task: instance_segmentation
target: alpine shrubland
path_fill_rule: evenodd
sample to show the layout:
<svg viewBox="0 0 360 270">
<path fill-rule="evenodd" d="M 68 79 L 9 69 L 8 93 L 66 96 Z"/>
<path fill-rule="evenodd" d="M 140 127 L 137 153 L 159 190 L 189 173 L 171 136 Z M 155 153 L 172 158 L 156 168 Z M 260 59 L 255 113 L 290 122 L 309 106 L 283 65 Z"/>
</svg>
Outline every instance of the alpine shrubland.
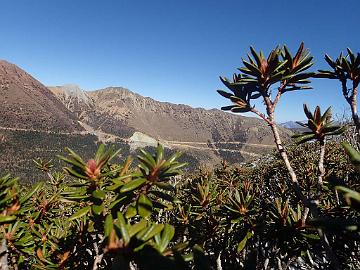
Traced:
<svg viewBox="0 0 360 270">
<path fill-rule="evenodd" d="M 0 260 L 1 269 L 360 269 L 359 223 L 360 219 L 360 195 L 359 191 L 360 155 L 358 148 L 359 121 L 356 109 L 357 88 L 360 80 L 360 54 L 355 55 L 350 49 L 334 61 L 326 54 L 325 59 L 332 70 L 312 72 L 313 58 L 302 42 L 294 56 L 286 46 L 278 46 L 267 56 L 251 47 L 247 59 L 232 80 L 220 77 L 230 92 L 218 90 L 219 94 L 230 100 L 233 104 L 222 108 L 236 113 L 253 112 L 268 124 L 273 133 L 277 150 L 252 163 L 233 166 L 224 162 L 213 168 L 201 168 L 185 175 L 180 172 L 187 164 L 179 162 L 180 152 L 168 156 L 160 144 L 154 151 L 140 150 L 137 158 L 129 157 L 120 162 L 116 160 L 121 150 L 100 144 L 93 158 L 85 159 L 67 147 L 65 155 L 57 157 L 63 162 L 63 170 L 57 171 L 49 160 L 38 159 L 33 162 L 45 179 L 29 187 L 20 187 L 18 179 L 6 174 L 0 178 L 0 233 L 1 237 Z M 319 106 L 313 112 L 304 104 L 304 110 L 307 122 L 302 124 L 307 131 L 293 135 L 294 140 L 284 145 L 276 121 L 276 109 L 283 94 L 310 89 L 310 78 L 339 79 L 344 97 L 351 107 L 354 124 L 340 126 L 332 122 L 331 107 L 322 114 Z M 256 99 L 262 99 L 265 109 L 257 108 L 251 102 Z"/>
</svg>

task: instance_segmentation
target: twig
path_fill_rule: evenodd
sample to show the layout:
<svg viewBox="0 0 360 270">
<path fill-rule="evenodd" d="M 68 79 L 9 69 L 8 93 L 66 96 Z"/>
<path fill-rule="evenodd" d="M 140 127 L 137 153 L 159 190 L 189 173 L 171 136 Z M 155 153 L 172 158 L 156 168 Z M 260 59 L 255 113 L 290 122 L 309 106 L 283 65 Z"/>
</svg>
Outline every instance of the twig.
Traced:
<svg viewBox="0 0 360 270">
<path fill-rule="evenodd" d="M 263 95 L 265 105 L 267 110 L 268 118 L 268 122 L 272 130 L 277 148 L 281 156 L 290 175 L 294 190 L 296 195 L 302 202 L 305 207 L 305 213 L 307 207 L 314 217 L 319 217 L 319 210 L 316 204 L 308 199 L 303 193 L 297 178 L 296 174 L 293 169 L 288 158 L 287 153 L 282 144 L 281 140 L 275 120 L 275 116 L 274 114 L 277 103 L 280 98 L 281 94 L 280 89 L 284 89 L 286 85 L 282 85 L 279 90 L 278 94 L 273 103 L 268 95 Z M 330 246 L 325 234 L 323 233 L 321 229 L 318 229 L 318 233 L 333 267 L 340 270 L 338 261 Z M 307 215 L 302 218 L 306 219 Z"/>
<path fill-rule="evenodd" d="M 132 263 L 134 262 L 129 262 L 129 269 L 132 270 L 136 270 L 136 268 L 134 264 Z"/>
<path fill-rule="evenodd" d="M 318 183 L 319 191 L 323 183 L 323 178 L 325 175 L 324 161 L 325 153 L 326 138 L 320 140 L 320 150 L 319 163 L 318 165 L 319 171 Z"/>
<path fill-rule="evenodd" d="M 98 237 L 94 236 L 93 239 L 94 240 L 93 245 L 95 253 L 94 263 L 93 266 L 92 270 L 97 270 L 99 265 L 101 262 L 104 255 L 104 253 L 99 254 L 99 250 L 98 241 L 97 243 L 96 238 Z M 100 242 L 102 242 L 101 240 Z"/>
<path fill-rule="evenodd" d="M 252 107 L 250 111 L 254 113 L 264 120 L 265 121 L 270 125 L 272 124 L 269 120 L 264 114 L 260 112 L 256 109 L 254 108 L 256 107 Z"/>
<path fill-rule="evenodd" d="M 305 207 L 303 214 L 301 218 L 302 226 L 304 227 L 306 225 L 306 221 L 309 213 L 309 208 L 307 207 Z"/>
<path fill-rule="evenodd" d="M 272 106 L 275 107 L 276 107 L 278 102 L 279 102 L 281 96 L 284 90 L 287 85 L 287 83 L 285 80 L 278 89 L 278 91 L 276 97 L 275 96 L 273 103 L 272 101 Z"/>
<path fill-rule="evenodd" d="M 6 239 L 3 239 L 1 243 L 0 250 L 0 269 L 4 270 L 8 270 L 9 269 L 8 262 L 8 253 Z"/>
<path fill-rule="evenodd" d="M 356 127 L 356 132 L 357 130 L 358 135 L 359 136 L 360 126 L 360 122 L 359 117 L 357 113 L 357 94 L 358 90 L 357 87 L 353 81 L 352 95 L 351 93 L 350 103 L 349 101 L 349 103 L 351 107 L 352 115 L 353 120 Z M 359 137 L 358 137 L 358 138 L 359 141 Z"/>
<path fill-rule="evenodd" d="M 220 251 L 216 261 L 217 269 L 218 270 L 222 270 L 221 255 L 222 251 Z"/>
</svg>

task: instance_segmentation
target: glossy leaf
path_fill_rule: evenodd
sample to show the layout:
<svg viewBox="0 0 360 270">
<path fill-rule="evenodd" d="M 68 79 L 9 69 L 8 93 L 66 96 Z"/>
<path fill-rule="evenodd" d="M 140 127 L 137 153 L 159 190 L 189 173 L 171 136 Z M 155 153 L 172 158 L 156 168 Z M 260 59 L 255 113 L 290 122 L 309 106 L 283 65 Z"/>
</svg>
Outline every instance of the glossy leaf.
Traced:
<svg viewBox="0 0 360 270">
<path fill-rule="evenodd" d="M 69 218 L 70 222 L 72 220 L 78 219 L 84 216 L 90 212 L 91 208 L 91 206 L 88 206 L 84 207 L 79 210 L 75 213 Z"/>
<path fill-rule="evenodd" d="M 142 185 L 146 182 L 146 179 L 142 178 L 137 178 L 139 179 L 132 180 L 126 184 L 125 184 L 120 188 L 120 192 L 123 193 L 131 191 L 135 189 L 136 189 Z"/>
<path fill-rule="evenodd" d="M 121 233 L 121 236 L 124 241 L 126 245 L 130 242 L 130 238 L 129 231 L 128 231 L 125 219 L 122 213 L 120 212 L 118 212 L 117 215 L 117 221 L 116 223 L 120 229 Z"/>
<path fill-rule="evenodd" d="M 150 216 L 152 212 L 152 203 L 146 195 L 142 194 L 141 194 L 137 202 L 137 211 L 140 216 L 146 218 Z"/>
</svg>

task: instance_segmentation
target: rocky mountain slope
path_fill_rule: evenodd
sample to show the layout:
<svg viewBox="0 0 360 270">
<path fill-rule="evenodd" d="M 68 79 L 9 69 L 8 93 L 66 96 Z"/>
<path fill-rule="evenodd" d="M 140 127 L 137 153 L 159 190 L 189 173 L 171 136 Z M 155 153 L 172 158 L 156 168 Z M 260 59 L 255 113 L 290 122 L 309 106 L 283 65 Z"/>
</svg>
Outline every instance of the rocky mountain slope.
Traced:
<svg viewBox="0 0 360 270">
<path fill-rule="evenodd" d="M 95 91 L 84 92 L 74 85 L 70 91 L 68 86 L 62 87 L 49 87 L 64 104 L 72 104 L 69 109 L 78 115 L 83 126 L 93 134 L 97 135 L 102 140 L 112 140 L 116 138 L 126 140 L 130 145 L 131 149 L 148 145 L 152 146 L 159 142 L 170 148 L 183 150 L 191 153 L 206 163 L 216 163 L 223 159 L 234 161 L 241 161 L 248 160 L 272 149 L 274 145 L 272 135 L 267 125 L 259 119 L 226 113 L 216 109 L 208 110 L 200 108 L 193 108 L 186 105 L 161 102 L 142 96 L 120 87 L 111 87 Z M 282 128 L 283 136 L 288 137 L 289 132 Z"/>
<path fill-rule="evenodd" d="M 0 100 L 1 104 L 0 109 L 0 127 L 30 129 L 36 129 L 54 131 L 72 132 L 82 130 L 73 114 L 67 110 L 63 104 L 55 97 L 51 91 L 23 70 L 13 64 L 4 61 L 0 61 Z"/>
<path fill-rule="evenodd" d="M 267 136 L 269 133 L 267 127 L 259 120 L 255 118 L 244 117 L 223 112 L 215 109 L 211 110 L 207 110 L 200 108 L 193 108 L 189 106 L 180 104 L 174 104 L 156 101 L 150 98 L 143 97 L 128 90 L 123 88 L 116 88 L 113 87 L 87 93 L 93 100 L 97 110 L 112 118 L 125 121 L 127 125 L 154 138 L 172 141 L 197 142 L 214 142 L 225 141 L 250 142 L 266 144 L 271 143 L 272 139 Z"/>
<path fill-rule="evenodd" d="M 35 170 L 31 160 L 40 157 L 47 160 L 63 153 L 63 149 L 68 146 L 90 158 L 90 153 L 94 152 L 99 142 L 115 144 L 122 149 L 123 156 L 133 153 L 140 147 L 152 147 L 161 142 L 170 152 L 180 150 L 184 152 L 184 161 L 188 161 L 191 167 L 195 168 L 201 164 L 215 164 L 224 159 L 233 162 L 249 161 L 260 156 L 274 148 L 272 135 L 267 125 L 258 119 L 226 113 L 215 109 L 209 110 L 194 108 L 184 105 L 161 102 L 142 96 L 120 87 L 111 87 L 95 91 L 84 91 L 75 85 L 46 87 L 24 71 L 16 66 L 5 61 L 0 61 L 0 100 L 2 105 L 0 109 L 0 149 L 2 156 L 0 163 L 0 172 L 10 171 L 31 181 L 37 181 L 41 176 Z M 280 129 L 284 138 L 288 137 L 289 133 L 286 129 Z"/>
<path fill-rule="evenodd" d="M 4 61 L 0 61 L 0 151 L 1 155 L 0 164 L 0 176 L 9 172 L 28 181 L 36 181 L 43 176 L 36 171 L 32 160 L 38 157 L 46 159 L 52 159 L 58 154 L 63 152 L 64 147 L 68 145 L 78 149 L 83 153 L 95 149 L 96 145 L 96 137 L 87 133 L 79 123 L 76 115 L 66 108 L 62 102 L 46 87 L 23 70 L 13 64 Z"/>
</svg>

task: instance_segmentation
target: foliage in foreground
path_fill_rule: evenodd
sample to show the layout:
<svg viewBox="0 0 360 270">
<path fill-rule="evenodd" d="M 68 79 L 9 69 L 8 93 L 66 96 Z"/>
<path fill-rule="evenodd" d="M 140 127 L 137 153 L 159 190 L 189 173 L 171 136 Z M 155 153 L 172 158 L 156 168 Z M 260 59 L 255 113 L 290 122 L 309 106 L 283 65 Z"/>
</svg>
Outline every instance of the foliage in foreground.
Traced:
<svg viewBox="0 0 360 270">
<path fill-rule="evenodd" d="M 160 145 L 156 150 L 156 154 L 152 155 L 142 150 L 138 157 L 140 162 L 136 170 L 130 170 L 132 159 L 128 159 L 122 164 L 111 164 L 110 161 L 119 153 L 111 148 L 107 150 L 101 144 L 94 158 L 86 162 L 69 148 L 67 157 L 59 157 L 69 165 L 64 168 L 64 172 L 51 172 L 51 164 L 40 160 L 36 161 L 36 165 L 49 175 L 47 182 L 39 183 L 28 191 L 21 191 L 16 185 L 18 179 L 12 179 L 8 176 L 2 178 L 1 232 L 7 244 L 11 264 L 22 269 L 31 268 L 47 269 L 70 268 L 94 269 L 101 267 L 127 268 L 132 260 L 138 265 L 147 264 L 143 261 L 146 256 L 170 256 L 174 260 L 164 261 L 165 265 L 172 265 L 181 247 L 168 246 L 174 235 L 174 227 L 167 222 L 165 213 L 175 207 L 179 201 L 169 193 L 175 188 L 168 182 L 170 178 L 176 176 L 185 164 L 177 162 L 178 152 L 166 159 L 164 155 L 164 150 Z"/>
<path fill-rule="evenodd" d="M 359 57 L 351 53 L 334 62 L 328 61 L 335 73 L 322 71 L 318 74 L 306 71 L 312 66 L 312 58 L 302 43 L 294 56 L 285 47 L 277 47 L 267 57 L 251 48 L 251 54 L 232 82 L 222 77 L 223 84 L 233 92 L 217 91 L 235 104 L 222 109 L 237 112 L 253 112 L 269 123 L 278 151 L 253 164 L 231 167 L 224 162 L 220 167 L 210 170 L 203 170 L 188 177 L 180 176 L 180 169 L 186 165 L 178 162 L 179 152 L 166 158 L 163 147 L 159 145 L 153 153 L 143 150 L 137 155 L 138 165 L 134 166 L 131 156 L 122 162 L 114 162 L 120 151 L 100 145 L 93 158 L 87 160 L 68 148 L 68 155 L 58 157 L 66 164 L 61 172 L 55 170 L 50 161 L 35 160 L 36 167 L 46 174 L 46 179 L 30 188 L 20 188 L 17 179 L 6 175 L 0 179 L 0 232 L 2 241 L 0 251 L 0 268 L 5 269 L 249 269 L 360 269 L 359 165 L 360 155 L 350 144 L 332 140 L 332 136 L 346 133 L 345 128 L 332 124 L 330 108 L 322 115 L 318 106 L 312 114 L 305 105 L 304 110 L 308 120 L 303 126 L 309 130 L 295 136 L 297 145 L 283 145 L 275 121 L 275 109 L 282 95 L 287 92 L 309 89 L 310 76 L 338 78 L 342 83 L 348 80 L 353 81 L 353 88 L 344 94 L 351 95 L 352 105 L 356 104 Z M 249 101 L 262 98 L 265 104 L 266 114 L 257 110 Z M 354 123 L 357 128 L 357 111 L 352 109 Z M 272 95 L 275 84 L 278 90 Z"/>
<path fill-rule="evenodd" d="M 47 174 L 47 180 L 37 184 L 29 190 L 20 190 L 16 180 L 8 176 L 1 178 L 1 233 L 7 243 L 8 261 L 13 268 L 64 269 L 127 269 L 131 267 L 135 269 L 216 269 L 220 259 L 223 270 L 249 266 L 273 267 L 277 265 L 299 267 L 329 267 L 317 229 L 321 228 L 326 232 L 330 245 L 337 256 L 349 270 L 360 266 L 356 258 L 360 255 L 359 242 L 359 192 L 359 175 L 348 159 L 340 144 L 335 142 L 329 142 L 329 150 L 325 156 L 326 171 L 324 187 L 319 200 L 322 218 L 304 217 L 304 207 L 291 190 L 281 159 L 274 154 L 259 162 L 257 167 L 250 166 L 232 167 L 225 163 L 213 170 L 203 170 L 187 178 L 178 176 L 179 170 L 185 164 L 177 163 L 178 153 L 165 159 L 161 146 L 152 154 L 142 151 L 138 157 L 140 162 L 137 168 L 131 168 L 131 158 L 119 164 L 110 162 L 117 152 L 100 146 L 94 158 L 86 161 L 69 149 L 68 157 L 59 157 L 69 165 L 63 169 L 65 173 L 52 171 L 51 164 L 38 159 L 37 166 Z M 309 196 L 317 194 L 318 155 L 315 142 L 289 148 L 289 155 L 299 172 L 303 192 Z M 359 164 L 359 153 L 347 145 L 345 149 L 350 153 L 355 166 Z"/>
</svg>

